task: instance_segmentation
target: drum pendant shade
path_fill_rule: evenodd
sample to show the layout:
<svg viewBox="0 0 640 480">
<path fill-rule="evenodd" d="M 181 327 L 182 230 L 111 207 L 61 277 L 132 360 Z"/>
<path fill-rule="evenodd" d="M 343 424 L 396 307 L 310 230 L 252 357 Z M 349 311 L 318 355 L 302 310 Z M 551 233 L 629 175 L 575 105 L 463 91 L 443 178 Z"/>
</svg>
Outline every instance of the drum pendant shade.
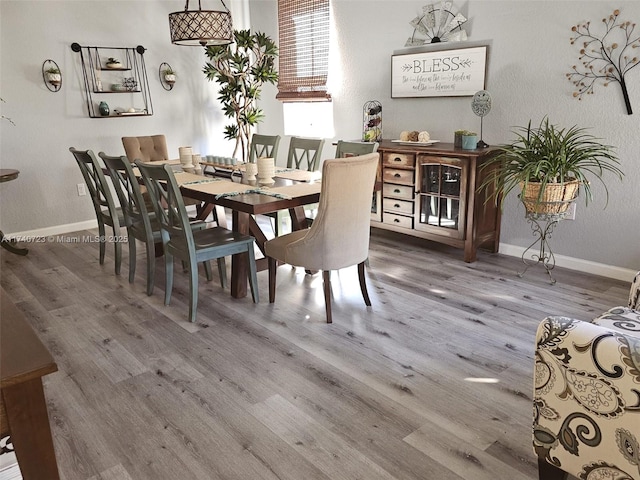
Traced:
<svg viewBox="0 0 640 480">
<path fill-rule="evenodd" d="M 222 0 L 221 1 L 224 10 L 202 10 L 201 5 L 201 0 L 198 1 L 198 10 L 189 10 L 189 0 L 186 0 L 184 11 L 174 12 L 169 14 L 169 22 L 171 38 L 172 43 L 178 45 L 193 46 L 226 45 L 232 43 L 233 39 L 233 34 L 231 14 Z"/>
</svg>

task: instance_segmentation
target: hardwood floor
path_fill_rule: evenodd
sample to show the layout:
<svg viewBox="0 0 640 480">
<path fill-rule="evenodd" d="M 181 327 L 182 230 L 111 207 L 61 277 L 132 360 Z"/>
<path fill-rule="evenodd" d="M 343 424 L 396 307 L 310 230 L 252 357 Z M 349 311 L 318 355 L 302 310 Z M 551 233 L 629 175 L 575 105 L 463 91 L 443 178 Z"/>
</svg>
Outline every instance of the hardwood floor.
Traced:
<svg viewBox="0 0 640 480">
<path fill-rule="evenodd" d="M 197 323 L 187 323 L 188 279 L 177 265 L 171 306 L 163 306 L 163 259 L 157 259 L 156 291 L 150 298 L 145 295 L 144 249 L 140 249 L 135 284 L 128 284 L 127 247 L 123 249 L 122 275 L 113 275 L 113 248 L 107 248 L 107 261 L 99 266 L 97 243 L 68 241 L 96 232 L 80 232 L 30 246 L 30 255 L 21 258 L 0 249 L 1 282 L 55 358 L 60 371 L 45 378 L 45 389 L 61 476 L 67 480 L 262 479 L 537 480 L 537 465 L 531 448 L 533 347 L 536 327 L 546 315 L 557 314 L 589 319 L 613 306 L 626 304 L 628 284 L 558 268 L 553 272 L 559 283 L 551 286 L 542 268 L 530 268 L 523 279 L 514 274 L 522 265 L 519 259 L 481 252 L 477 263 L 464 264 L 462 251 L 374 229 L 367 278 L 373 307 L 366 308 L 360 294 L 356 266 L 333 274 L 333 325 L 326 325 L 321 275 L 307 276 L 302 269 L 280 266 L 275 305 L 267 304 L 267 271 L 258 273 L 262 303 L 254 305 L 249 297 L 237 301 L 221 288 L 216 276 L 208 283 L 201 273 Z"/>
</svg>

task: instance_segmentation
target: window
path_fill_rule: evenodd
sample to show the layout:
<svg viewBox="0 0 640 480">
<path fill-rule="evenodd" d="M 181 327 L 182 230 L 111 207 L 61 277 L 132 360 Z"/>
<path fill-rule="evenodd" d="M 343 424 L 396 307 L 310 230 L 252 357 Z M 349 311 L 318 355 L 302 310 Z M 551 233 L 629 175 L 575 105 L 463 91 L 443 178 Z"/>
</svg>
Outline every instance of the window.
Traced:
<svg viewBox="0 0 640 480">
<path fill-rule="evenodd" d="M 331 97 L 327 90 L 327 78 L 329 62 L 330 27 L 330 9 L 329 0 L 278 0 L 279 46 L 279 72 L 278 93 L 276 98 L 284 102 L 330 101 Z"/>
</svg>

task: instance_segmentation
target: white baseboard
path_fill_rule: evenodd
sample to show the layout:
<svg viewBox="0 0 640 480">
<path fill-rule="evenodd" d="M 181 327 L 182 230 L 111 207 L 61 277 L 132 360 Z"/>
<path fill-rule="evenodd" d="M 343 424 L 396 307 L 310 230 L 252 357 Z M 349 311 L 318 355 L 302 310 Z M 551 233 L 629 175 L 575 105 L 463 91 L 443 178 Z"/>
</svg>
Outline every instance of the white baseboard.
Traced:
<svg viewBox="0 0 640 480">
<path fill-rule="evenodd" d="M 554 254 L 557 266 L 586 273 L 602 276 L 619 280 L 631 282 L 638 271 L 630 269 L 603 264 L 577 258 L 561 255 Z M 500 243 L 499 249 L 499 253 L 510 256 L 521 257 L 526 249 L 523 247 L 508 244 Z"/>
<path fill-rule="evenodd" d="M 60 225 L 39 229 L 20 232 L 4 233 L 8 238 L 19 237 L 44 237 L 63 234 L 97 228 L 97 219 L 82 222 Z"/>
</svg>

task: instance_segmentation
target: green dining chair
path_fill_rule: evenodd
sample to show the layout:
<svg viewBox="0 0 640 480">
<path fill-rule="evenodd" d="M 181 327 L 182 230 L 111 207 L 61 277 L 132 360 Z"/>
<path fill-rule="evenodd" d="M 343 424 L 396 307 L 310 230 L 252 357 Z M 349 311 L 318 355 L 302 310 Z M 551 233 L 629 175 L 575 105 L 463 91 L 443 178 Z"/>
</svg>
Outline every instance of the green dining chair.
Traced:
<svg viewBox="0 0 640 480">
<path fill-rule="evenodd" d="M 269 136 L 270 135 L 253 134 L 251 140 L 249 162 L 255 163 L 259 157 L 263 157 L 276 158 L 281 137 L 279 135 Z"/>
<path fill-rule="evenodd" d="M 119 276 L 121 269 L 121 262 L 122 252 L 120 227 L 125 225 L 124 215 L 121 208 L 117 207 L 115 203 L 102 169 L 93 151 L 89 150 L 79 150 L 70 146 L 70 151 L 73 155 L 81 171 L 90 194 L 97 220 L 100 240 L 99 245 L 99 263 L 104 265 L 107 239 L 104 225 L 110 226 L 113 233 L 112 243 L 114 244 L 115 256 L 115 273 Z"/>
<path fill-rule="evenodd" d="M 376 152 L 379 145 L 377 142 L 357 142 L 338 140 L 336 148 L 335 158 L 347 158 L 353 156 L 358 156 Z"/>
<path fill-rule="evenodd" d="M 147 295 L 152 295 L 155 282 L 155 262 L 156 252 L 162 252 L 162 242 L 159 223 L 153 210 L 149 212 L 138 178 L 134 172 L 131 164 L 126 156 L 108 156 L 103 152 L 99 152 L 99 156 L 104 162 L 115 189 L 123 211 L 125 225 L 127 229 L 129 242 L 129 282 L 133 283 L 135 278 L 136 264 L 136 239 L 145 244 L 147 260 Z M 218 262 L 218 270 L 222 287 L 226 289 L 226 270 L 221 262 Z M 199 230 L 207 227 L 206 222 L 190 220 L 190 226 L 192 230 Z M 205 273 L 210 281 L 212 277 L 209 262 L 204 262 Z"/>
<path fill-rule="evenodd" d="M 292 136 L 290 140 L 287 161 L 287 168 L 294 168 L 303 170 L 314 171 L 318 170 L 320 157 L 324 144 L 324 139 L 317 139 Z"/>
<path fill-rule="evenodd" d="M 189 309 L 189 320 L 195 323 L 198 297 L 198 277 L 197 264 L 219 258 L 219 265 L 225 266 L 224 256 L 239 254 L 248 254 L 249 272 L 249 280 L 254 304 L 259 302 L 257 278 L 254 250 L 254 238 L 231 231 L 221 227 L 216 227 L 193 231 L 191 227 L 182 196 L 171 167 L 167 165 L 152 165 L 136 160 L 135 164 L 139 169 L 152 201 L 159 224 L 165 257 L 165 305 L 169 305 L 173 284 L 173 256 L 185 261 L 189 275 L 190 300 Z"/>
</svg>

